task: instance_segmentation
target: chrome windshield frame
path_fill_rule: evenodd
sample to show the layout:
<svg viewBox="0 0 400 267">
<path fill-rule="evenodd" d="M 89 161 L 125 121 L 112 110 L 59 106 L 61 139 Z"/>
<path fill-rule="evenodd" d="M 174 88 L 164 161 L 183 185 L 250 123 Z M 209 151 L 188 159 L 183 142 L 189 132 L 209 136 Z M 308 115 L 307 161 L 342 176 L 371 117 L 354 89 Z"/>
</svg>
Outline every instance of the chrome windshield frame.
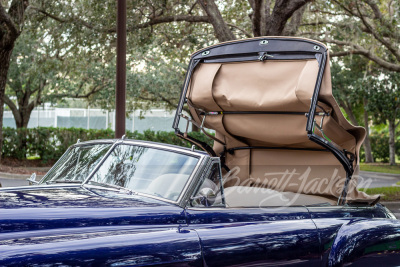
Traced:
<svg viewBox="0 0 400 267">
<path fill-rule="evenodd" d="M 43 185 L 43 183 L 47 176 L 53 171 L 56 166 L 58 162 L 66 156 L 70 150 L 76 147 L 81 147 L 93 145 L 98 144 L 112 144 L 108 151 L 106 153 L 103 157 L 103 159 L 93 168 L 95 169 L 99 167 L 101 162 L 103 162 L 104 156 L 108 155 L 108 154 L 114 146 L 117 141 L 118 140 L 97 140 L 95 141 L 89 141 L 77 143 L 73 145 L 70 146 L 63 154 L 60 158 L 39 181 L 38 185 Z M 83 185 L 86 180 L 85 180 L 80 184 Z M 89 176 L 92 175 L 92 171 L 89 175 Z"/>
<path fill-rule="evenodd" d="M 170 145 L 150 142 L 125 139 L 120 139 L 116 140 L 99 140 L 82 142 L 73 145 L 69 148 L 67 150 L 60 159 L 62 159 L 67 153 L 71 149 L 75 147 L 95 145 L 98 144 L 112 144 L 109 149 L 83 182 L 76 186 L 91 188 L 101 188 L 98 186 L 87 184 L 90 180 L 117 146 L 122 145 L 131 145 L 151 148 L 168 151 L 181 154 L 198 158 L 198 161 L 187 181 L 176 201 L 171 200 L 153 195 L 139 192 L 134 192 L 134 195 L 142 196 L 164 201 L 173 204 L 183 207 L 187 197 L 189 197 L 193 182 L 196 183 L 196 177 L 201 177 L 204 167 L 204 162 L 207 162 L 208 155 L 199 151 L 195 151 L 181 147 Z M 48 175 L 46 174 L 40 181 L 39 186 L 41 185 L 44 180 Z M 56 163 L 49 171 L 48 174 L 55 167 Z"/>
</svg>

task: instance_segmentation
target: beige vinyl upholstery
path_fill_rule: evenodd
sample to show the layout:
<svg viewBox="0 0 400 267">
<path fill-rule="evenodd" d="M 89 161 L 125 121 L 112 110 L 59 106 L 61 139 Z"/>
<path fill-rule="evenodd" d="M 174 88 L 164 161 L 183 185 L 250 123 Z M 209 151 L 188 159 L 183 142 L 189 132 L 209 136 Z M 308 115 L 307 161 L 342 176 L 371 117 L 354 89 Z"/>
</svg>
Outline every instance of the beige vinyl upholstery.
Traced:
<svg viewBox="0 0 400 267">
<path fill-rule="evenodd" d="M 310 195 L 301 194 L 290 192 L 280 192 L 272 189 L 256 187 L 242 186 L 233 186 L 225 189 L 224 194 L 227 207 L 263 207 L 286 206 L 294 206 L 311 205 L 328 204 L 335 205 L 336 201 L 325 197 Z"/>
<path fill-rule="evenodd" d="M 185 174 L 176 174 L 173 173 L 169 174 L 164 174 L 159 176 L 150 183 L 146 190 L 146 193 L 152 194 L 156 193 L 163 197 L 170 199 L 175 199 L 179 196 L 189 177 L 189 175 Z"/>
<path fill-rule="evenodd" d="M 205 117 L 204 127 L 215 130 L 216 136 L 227 148 L 254 146 L 281 147 L 315 149 L 322 149 L 319 145 L 309 140 L 306 130 L 307 118 L 305 114 L 309 111 L 311 99 L 315 86 L 319 67 L 316 59 L 304 59 L 302 60 L 277 60 L 217 63 L 200 63 L 195 69 L 189 84 L 187 95 L 190 112 L 195 121 L 199 124 L 204 120 L 201 111 L 211 112 L 216 111 L 261 111 L 304 112 L 304 115 L 277 114 L 224 114 Z M 225 173 L 228 177 L 224 187 L 237 186 L 247 186 L 268 188 L 283 192 L 298 192 L 304 194 L 324 195 L 330 199 L 339 197 L 346 177 L 346 171 L 330 151 L 310 151 L 275 149 L 245 149 L 226 154 L 226 165 L 235 171 L 234 175 Z M 356 155 L 358 160 L 359 150 L 365 136 L 364 128 L 351 125 L 344 117 L 332 94 L 330 67 L 328 58 L 319 95 L 317 112 L 327 111 L 330 116 L 324 116 L 323 125 L 324 134 L 337 145 Z M 347 199 L 351 201 L 371 201 L 376 198 L 356 190 L 358 170 L 355 161 L 354 166 L 356 170 L 349 186 Z M 224 146 L 218 142 L 214 142 L 214 150 L 218 156 L 224 150 Z M 323 116 L 316 115 L 316 121 L 319 125 Z M 314 133 L 323 136 L 317 129 Z M 289 180 L 287 173 L 292 173 Z"/>
</svg>

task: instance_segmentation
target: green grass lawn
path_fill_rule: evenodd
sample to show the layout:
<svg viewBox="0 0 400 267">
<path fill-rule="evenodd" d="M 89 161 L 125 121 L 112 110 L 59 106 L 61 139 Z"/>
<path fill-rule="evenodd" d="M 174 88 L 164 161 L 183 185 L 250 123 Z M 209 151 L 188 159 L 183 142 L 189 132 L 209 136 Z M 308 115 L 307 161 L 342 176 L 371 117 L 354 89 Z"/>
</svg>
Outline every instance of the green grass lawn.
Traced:
<svg viewBox="0 0 400 267">
<path fill-rule="evenodd" d="M 400 165 L 392 166 L 388 164 L 380 163 L 367 164 L 365 163 L 360 163 L 360 170 L 363 171 L 378 172 L 383 173 L 400 174 Z"/>
<path fill-rule="evenodd" d="M 370 195 L 380 194 L 381 196 L 381 200 L 384 201 L 393 201 L 400 200 L 400 187 L 397 187 L 393 186 L 391 187 L 387 187 L 371 188 L 367 189 L 361 188 L 359 190 L 364 192 Z"/>
</svg>

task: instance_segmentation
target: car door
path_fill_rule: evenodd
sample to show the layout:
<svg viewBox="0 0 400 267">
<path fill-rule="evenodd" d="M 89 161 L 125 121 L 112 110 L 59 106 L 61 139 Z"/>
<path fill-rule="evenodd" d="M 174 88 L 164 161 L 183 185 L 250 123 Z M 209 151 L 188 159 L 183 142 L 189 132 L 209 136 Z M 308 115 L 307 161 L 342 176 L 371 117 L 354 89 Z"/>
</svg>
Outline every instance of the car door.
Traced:
<svg viewBox="0 0 400 267">
<path fill-rule="evenodd" d="M 187 220 L 190 228 L 196 231 L 200 239 L 204 261 L 209 266 L 295 266 L 315 266 L 320 264 L 320 244 L 317 230 L 306 207 L 272 207 L 226 208 L 223 198 L 218 200 L 218 193 L 212 204 L 207 207 L 198 204 L 207 202 L 198 200 L 200 194 L 196 193 L 191 199 L 192 203 L 186 210 Z M 204 182 L 210 187 L 210 181 L 216 181 L 216 175 L 215 171 L 219 166 L 217 159 L 206 173 L 201 185 L 197 188 L 197 192 L 204 190 Z M 219 178 L 222 176 L 219 171 Z"/>
</svg>

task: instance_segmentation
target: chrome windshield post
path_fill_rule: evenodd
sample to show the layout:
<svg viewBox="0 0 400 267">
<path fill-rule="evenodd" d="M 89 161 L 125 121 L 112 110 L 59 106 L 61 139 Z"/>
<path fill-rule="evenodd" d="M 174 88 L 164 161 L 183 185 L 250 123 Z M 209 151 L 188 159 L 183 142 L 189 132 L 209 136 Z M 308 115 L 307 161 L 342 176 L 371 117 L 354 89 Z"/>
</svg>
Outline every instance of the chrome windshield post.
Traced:
<svg viewBox="0 0 400 267">
<path fill-rule="evenodd" d="M 122 141 L 124 140 L 119 140 L 115 142 L 114 143 L 103 157 L 95 167 L 90 173 L 86 179 L 82 182 L 81 186 L 84 186 L 91 178 L 97 171 L 103 163 L 112 152 L 116 146 L 124 142 Z"/>
</svg>

